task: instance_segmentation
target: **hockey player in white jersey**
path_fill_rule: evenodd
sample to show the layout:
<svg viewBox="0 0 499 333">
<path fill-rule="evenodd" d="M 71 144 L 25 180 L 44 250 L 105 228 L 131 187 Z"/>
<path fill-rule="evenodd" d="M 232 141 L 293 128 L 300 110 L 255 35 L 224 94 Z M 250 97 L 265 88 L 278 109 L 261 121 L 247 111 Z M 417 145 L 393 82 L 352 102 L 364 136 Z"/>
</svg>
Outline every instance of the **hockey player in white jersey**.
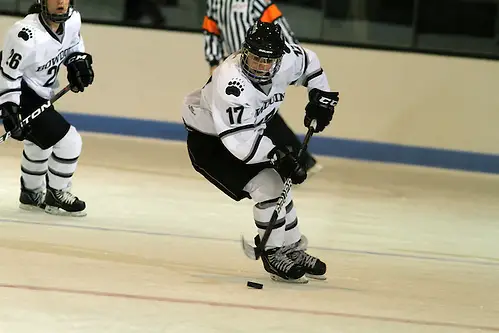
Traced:
<svg viewBox="0 0 499 333">
<path fill-rule="evenodd" d="M 315 53 L 298 45 L 285 43 L 279 25 L 257 22 L 248 32 L 242 49 L 223 62 L 214 72 L 204 87 L 193 92 L 185 98 L 182 116 L 188 132 L 187 144 L 189 156 L 194 169 L 231 198 L 237 201 L 247 198 L 254 200 L 253 217 L 259 233 L 255 238 L 256 245 L 264 233 L 283 188 L 283 178 L 291 178 L 294 184 L 302 183 L 307 177 L 306 171 L 297 160 L 296 153 L 285 147 L 275 146 L 272 134 L 266 132 L 266 125 L 276 113 L 284 99 L 286 88 L 292 84 L 308 87 L 309 101 L 305 109 L 304 124 L 308 127 L 313 119 L 317 121 L 316 132 L 321 132 L 331 121 L 340 94 L 331 91 L 325 74 Z M 268 241 L 262 259 L 265 270 L 269 272 L 273 279 L 291 282 L 308 282 L 307 277 L 325 279 L 326 264 L 305 252 L 307 240 L 300 232 L 295 206 L 290 192 Z"/>
<path fill-rule="evenodd" d="M 67 67 L 67 77 L 73 92 L 81 92 L 93 82 L 92 56 L 85 52 L 84 44 L 80 34 L 81 22 L 80 14 L 74 8 L 74 0 L 38 0 L 30 9 L 29 14 L 10 28 L 4 38 L 0 69 L 0 110 L 5 130 L 12 132 L 12 138 L 24 142 L 21 164 L 20 193 L 20 207 L 24 209 L 44 209 L 46 213 L 79 216 L 86 216 L 84 202 L 70 192 L 72 179 L 82 147 L 82 140 L 76 129 L 52 106 L 44 111 L 27 126 L 21 127 L 21 121 L 54 96 L 59 87 L 58 74 L 62 63 Z"/>
</svg>

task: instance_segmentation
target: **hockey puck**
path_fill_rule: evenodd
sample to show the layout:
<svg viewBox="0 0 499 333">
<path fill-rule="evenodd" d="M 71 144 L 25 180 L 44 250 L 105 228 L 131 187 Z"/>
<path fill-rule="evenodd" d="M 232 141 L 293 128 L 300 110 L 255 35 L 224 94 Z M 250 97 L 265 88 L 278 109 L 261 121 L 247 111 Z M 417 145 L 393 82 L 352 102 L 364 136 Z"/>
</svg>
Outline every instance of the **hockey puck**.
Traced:
<svg viewBox="0 0 499 333">
<path fill-rule="evenodd" d="M 247 281 L 247 286 L 253 288 L 257 289 L 261 289 L 263 288 L 263 284 L 258 283 L 250 281 Z"/>
</svg>

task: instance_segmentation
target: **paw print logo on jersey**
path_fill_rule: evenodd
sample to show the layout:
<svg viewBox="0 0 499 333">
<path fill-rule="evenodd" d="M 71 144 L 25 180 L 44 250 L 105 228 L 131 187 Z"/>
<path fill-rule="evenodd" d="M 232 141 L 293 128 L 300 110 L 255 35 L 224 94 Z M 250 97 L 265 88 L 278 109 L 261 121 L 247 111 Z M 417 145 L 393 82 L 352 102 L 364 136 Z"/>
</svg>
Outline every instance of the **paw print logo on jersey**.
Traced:
<svg viewBox="0 0 499 333">
<path fill-rule="evenodd" d="M 33 37 L 33 33 L 32 32 L 29 28 L 23 27 L 21 31 L 18 33 L 18 37 L 24 40 L 24 41 L 28 41 L 29 39 Z"/>
<path fill-rule="evenodd" d="M 236 79 L 238 78 L 230 80 L 225 91 L 227 95 L 235 95 L 233 96 L 238 97 L 240 96 L 242 91 L 244 91 L 244 86 L 240 79 Z"/>
</svg>

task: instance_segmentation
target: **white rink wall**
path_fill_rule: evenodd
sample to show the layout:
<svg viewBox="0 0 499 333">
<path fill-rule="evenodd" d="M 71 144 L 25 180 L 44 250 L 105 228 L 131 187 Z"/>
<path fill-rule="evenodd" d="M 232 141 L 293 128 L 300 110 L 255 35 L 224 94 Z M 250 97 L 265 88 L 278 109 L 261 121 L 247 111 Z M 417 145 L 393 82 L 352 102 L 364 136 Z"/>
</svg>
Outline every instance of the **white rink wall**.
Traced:
<svg viewBox="0 0 499 333">
<path fill-rule="evenodd" d="M 315 153 L 357 159 L 433 166 L 474 171 L 499 173 L 499 132 L 496 127 L 499 120 L 499 96 L 496 92 L 499 82 L 499 63 L 494 61 L 336 47 L 303 44 L 318 54 L 333 89 L 340 91 L 340 102 L 332 124 L 311 147 Z M 96 76 L 94 85 L 82 94 L 72 94 L 56 102 L 59 109 L 82 130 L 183 140 L 184 135 L 181 125 L 180 106 L 185 95 L 204 84 L 208 78 L 208 67 L 204 60 L 202 34 L 196 34 L 84 24 L 82 32 L 88 52 L 93 55 Z M 302 123 L 307 94 L 305 88 L 290 87 L 281 112 L 292 128 L 302 135 L 305 131 Z M 2 16 L 0 26 L 4 33 L 17 18 Z M 61 79 L 65 82 L 65 72 L 61 70 Z"/>
</svg>

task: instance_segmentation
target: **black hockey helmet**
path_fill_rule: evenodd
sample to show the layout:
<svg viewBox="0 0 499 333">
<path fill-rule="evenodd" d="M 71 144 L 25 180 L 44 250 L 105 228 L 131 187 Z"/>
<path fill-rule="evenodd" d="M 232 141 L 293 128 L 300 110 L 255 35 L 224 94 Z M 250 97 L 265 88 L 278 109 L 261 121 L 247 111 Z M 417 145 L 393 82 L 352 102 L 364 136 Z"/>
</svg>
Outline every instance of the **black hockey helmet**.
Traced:
<svg viewBox="0 0 499 333">
<path fill-rule="evenodd" d="M 248 30 L 245 40 L 241 49 L 241 66 L 244 74 L 252 81 L 258 83 L 269 81 L 278 71 L 280 67 L 283 55 L 285 51 L 285 43 L 280 25 L 258 21 Z"/>
<path fill-rule="evenodd" d="M 69 19 L 73 13 L 74 7 L 74 1 L 76 0 L 70 0 L 68 9 L 66 13 L 60 14 L 53 14 L 49 12 L 48 7 L 47 0 L 36 0 L 36 4 L 34 5 L 38 5 L 40 9 L 40 12 L 45 19 L 51 21 L 55 23 L 62 23 Z"/>
</svg>

